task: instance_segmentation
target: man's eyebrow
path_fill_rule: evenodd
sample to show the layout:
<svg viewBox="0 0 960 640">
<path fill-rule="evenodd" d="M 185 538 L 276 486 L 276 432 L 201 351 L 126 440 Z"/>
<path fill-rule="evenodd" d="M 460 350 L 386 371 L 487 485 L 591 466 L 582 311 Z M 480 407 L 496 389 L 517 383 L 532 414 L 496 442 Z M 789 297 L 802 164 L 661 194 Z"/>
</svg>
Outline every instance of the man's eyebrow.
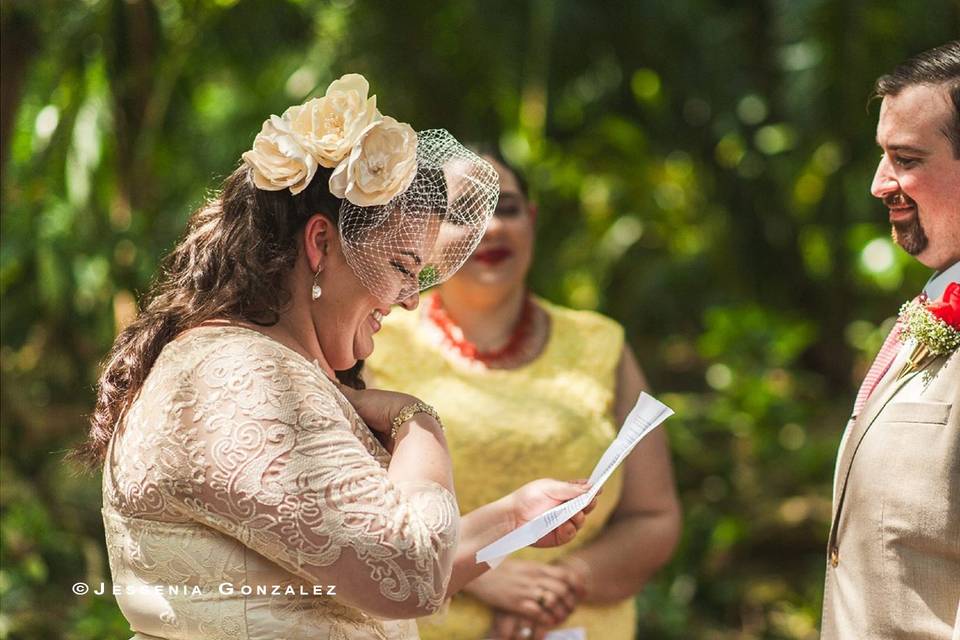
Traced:
<svg viewBox="0 0 960 640">
<path fill-rule="evenodd" d="M 915 146 L 902 144 L 892 144 L 887 147 L 887 149 L 897 152 L 904 152 L 916 155 L 929 155 L 929 151 Z M 884 146 L 877 141 L 878 146 L 882 147 Z"/>
<path fill-rule="evenodd" d="M 422 258 L 414 252 L 406 250 L 401 250 L 400 253 L 410 257 L 414 260 L 417 265 L 422 265 Z"/>
</svg>

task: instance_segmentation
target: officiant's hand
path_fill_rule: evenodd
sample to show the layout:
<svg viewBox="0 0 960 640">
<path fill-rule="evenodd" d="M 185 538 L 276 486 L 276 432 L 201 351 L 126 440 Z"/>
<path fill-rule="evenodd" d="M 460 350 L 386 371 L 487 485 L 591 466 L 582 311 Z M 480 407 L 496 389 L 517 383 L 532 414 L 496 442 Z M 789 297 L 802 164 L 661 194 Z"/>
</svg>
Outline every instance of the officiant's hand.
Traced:
<svg viewBox="0 0 960 640">
<path fill-rule="evenodd" d="M 496 610 L 494 614 L 493 621 L 488 635 L 491 640 L 543 640 L 550 629 L 526 617 L 507 611 Z"/>
<path fill-rule="evenodd" d="M 574 610 L 580 600 L 573 584 L 578 580 L 570 568 L 537 562 L 507 559 L 496 568 L 477 578 L 465 587 L 466 591 L 493 608 L 519 615 L 536 622 L 538 626 L 554 627 L 564 622 Z"/>
<path fill-rule="evenodd" d="M 551 479 L 539 479 L 526 484 L 515 491 L 509 496 L 513 504 L 514 528 L 519 527 L 549 510 L 588 491 L 590 487 L 586 480 L 567 482 Z M 586 516 L 596 507 L 597 501 L 596 496 L 585 508 L 570 519 L 532 545 L 536 547 L 552 547 L 564 545 L 572 541 L 583 524 Z"/>
</svg>

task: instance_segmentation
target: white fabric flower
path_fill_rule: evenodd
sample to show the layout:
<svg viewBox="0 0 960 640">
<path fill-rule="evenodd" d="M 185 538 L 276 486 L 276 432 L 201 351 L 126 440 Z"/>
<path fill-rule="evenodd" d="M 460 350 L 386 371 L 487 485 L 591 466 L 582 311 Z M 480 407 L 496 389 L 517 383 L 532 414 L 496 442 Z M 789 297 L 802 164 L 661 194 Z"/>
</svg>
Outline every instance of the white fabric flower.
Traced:
<svg viewBox="0 0 960 640">
<path fill-rule="evenodd" d="M 330 84 L 324 97 L 311 99 L 302 105 L 292 106 L 284 114 L 284 118 L 290 122 L 292 130 L 299 136 L 301 143 L 314 157 L 321 166 L 332 168 L 338 165 L 349 153 L 368 126 L 382 118 L 376 107 L 376 96 L 368 97 L 369 84 L 361 74 L 347 74 Z"/>
<path fill-rule="evenodd" d="M 263 123 L 262 129 L 255 138 L 253 149 L 244 153 L 241 158 L 253 168 L 253 179 L 256 186 L 262 190 L 277 191 L 288 187 L 294 196 L 304 190 L 310 182 L 318 168 L 317 161 L 301 143 L 300 139 L 291 129 L 290 124 L 286 119 L 273 115 Z"/>
<path fill-rule="evenodd" d="M 417 173 L 417 134 L 407 123 L 400 123 L 390 117 L 385 117 L 368 127 L 357 144 L 352 149 L 349 156 L 340 163 L 330 177 L 329 186 L 331 193 L 338 198 L 344 198 L 358 206 L 372 206 L 385 204 L 408 188 Z"/>
</svg>

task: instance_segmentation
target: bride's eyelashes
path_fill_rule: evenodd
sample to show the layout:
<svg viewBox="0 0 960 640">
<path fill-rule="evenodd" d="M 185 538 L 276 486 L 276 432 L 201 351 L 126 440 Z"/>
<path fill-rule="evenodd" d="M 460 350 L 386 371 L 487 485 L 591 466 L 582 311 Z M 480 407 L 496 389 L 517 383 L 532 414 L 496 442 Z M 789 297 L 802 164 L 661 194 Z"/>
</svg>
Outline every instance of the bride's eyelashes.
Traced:
<svg viewBox="0 0 960 640">
<path fill-rule="evenodd" d="M 413 280 L 416 277 L 414 273 L 397 260 L 391 258 L 390 263 L 399 273 Z"/>
</svg>

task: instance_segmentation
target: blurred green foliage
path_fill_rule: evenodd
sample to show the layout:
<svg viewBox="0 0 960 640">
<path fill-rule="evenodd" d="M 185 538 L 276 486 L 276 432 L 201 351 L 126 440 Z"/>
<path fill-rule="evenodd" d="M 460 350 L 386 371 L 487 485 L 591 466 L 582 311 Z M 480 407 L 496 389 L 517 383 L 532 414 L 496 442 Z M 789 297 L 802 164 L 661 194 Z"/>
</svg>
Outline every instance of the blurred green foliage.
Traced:
<svg viewBox="0 0 960 640">
<path fill-rule="evenodd" d="M 123 639 L 130 633 L 112 598 L 72 595 L 70 584 L 108 579 L 99 509 L 99 478 L 78 476 L 62 462 L 62 452 L 83 438 L 99 362 L 148 285 L 161 256 L 174 244 L 190 211 L 231 171 L 266 117 L 323 89 L 331 79 L 351 70 L 367 74 L 384 111 L 421 128 L 447 127 L 461 139 L 498 142 L 507 157 L 526 170 L 541 210 L 533 286 L 550 300 L 600 310 L 622 321 L 655 388 L 679 415 L 668 425 L 685 512 L 685 536 L 675 559 L 638 598 L 642 638 L 816 638 L 834 454 L 857 382 L 886 332 L 884 321 L 925 282 L 926 272 L 890 243 L 882 210 L 867 193 L 878 152 L 873 141 L 876 111 L 865 106 L 875 78 L 909 55 L 954 38 L 960 30 L 960 9 L 954 0 L 651 0 L 632 2 L 468 0 L 407 2 L 290 0 L 10 0 L 0 4 L 2 19 L 2 244 L 0 248 L 2 411 L 0 638 Z"/>
</svg>

